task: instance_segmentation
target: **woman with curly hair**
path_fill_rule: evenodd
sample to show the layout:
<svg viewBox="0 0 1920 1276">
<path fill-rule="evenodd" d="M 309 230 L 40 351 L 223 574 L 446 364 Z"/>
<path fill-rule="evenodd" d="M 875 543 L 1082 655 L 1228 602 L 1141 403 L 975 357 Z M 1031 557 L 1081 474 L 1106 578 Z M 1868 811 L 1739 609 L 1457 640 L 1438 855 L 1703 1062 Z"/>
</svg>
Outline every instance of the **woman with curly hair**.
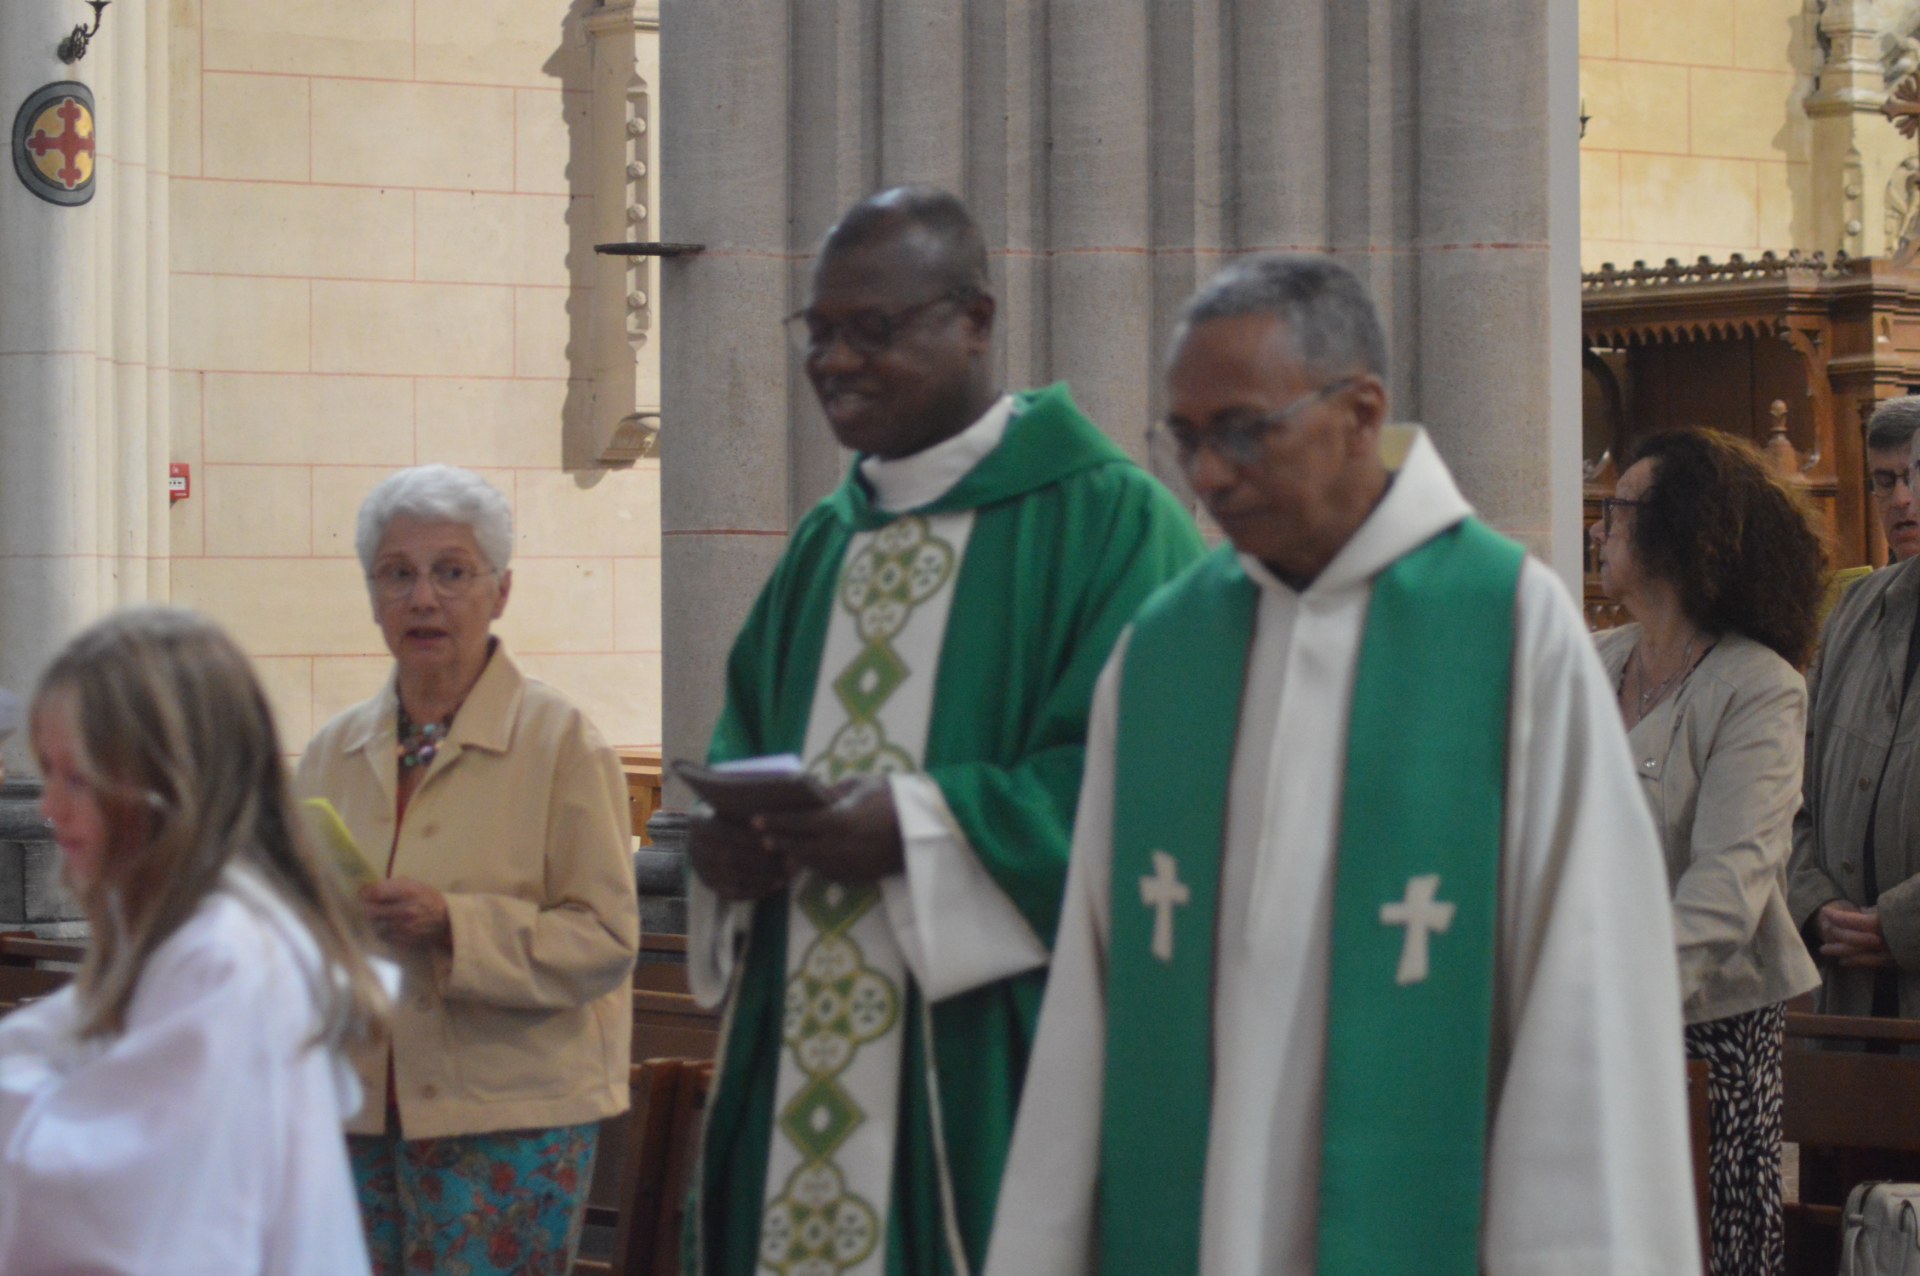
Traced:
<svg viewBox="0 0 1920 1276">
<path fill-rule="evenodd" d="M 1819 976 L 1789 915 L 1783 883 L 1793 816 L 1800 802 L 1806 706 L 1802 666 L 1815 641 L 1825 565 L 1822 544 L 1797 497 L 1773 475 L 1756 447 L 1715 430 L 1659 433 L 1642 442 L 1591 532 L 1605 590 L 1635 622 L 1597 636 L 1600 657 L 1612 678 L 1645 794 L 1662 837 L 1673 893 L 1687 1055 L 1709 1064 L 1711 1248 L 1714 1273 L 1776 1273 L 1783 1267 L 1781 1077 L 1785 1001 L 1818 985 Z"/>
</svg>

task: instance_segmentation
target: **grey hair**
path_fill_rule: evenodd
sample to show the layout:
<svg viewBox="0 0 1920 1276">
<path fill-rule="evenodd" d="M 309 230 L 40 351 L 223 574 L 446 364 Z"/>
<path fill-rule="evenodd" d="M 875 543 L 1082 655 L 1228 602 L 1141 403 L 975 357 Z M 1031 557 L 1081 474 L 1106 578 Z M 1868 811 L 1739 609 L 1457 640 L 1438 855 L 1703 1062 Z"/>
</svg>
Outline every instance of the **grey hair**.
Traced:
<svg viewBox="0 0 1920 1276">
<path fill-rule="evenodd" d="M 1889 400 L 1879 405 L 1872 414 L 1867 426 L 1866 445 L 1869 450 L 1896 450 L 1906 452 L 1916 432 L 1920 432 L 1920 395 L 1909 395 Z"/>
<path fill-rule="evenodd" d="M 387 478 L 366 497 L 358 513 L 355 544 L 364 571 L 371 574 L 377 550 L 392 520 L 403 515 L 424 522 L 458 523 L 469 528 L 488 564 L 495 572 L 504 572 L 510 563 L 513 541 L 513 510 L 504 495 L 473 471 L 440 463 L 404 469 Z"/>
<path fill-rule="evenodd" d="M 1311 373 L 1328 378 L 1358 371 L 1386 376 L 1387 350 L 1385 335 L 1376 309 L 1364 286 L 1350 270 L 1327 256 L 1266 254 L 1237 260 L 1215 275 L 1183 308 L 1172 342 L 1177 348 L 1192 328 L 1204 322 L 1253 314 L 1271 314 L 1284 324 L 1298 359 Z"/>
</svg>

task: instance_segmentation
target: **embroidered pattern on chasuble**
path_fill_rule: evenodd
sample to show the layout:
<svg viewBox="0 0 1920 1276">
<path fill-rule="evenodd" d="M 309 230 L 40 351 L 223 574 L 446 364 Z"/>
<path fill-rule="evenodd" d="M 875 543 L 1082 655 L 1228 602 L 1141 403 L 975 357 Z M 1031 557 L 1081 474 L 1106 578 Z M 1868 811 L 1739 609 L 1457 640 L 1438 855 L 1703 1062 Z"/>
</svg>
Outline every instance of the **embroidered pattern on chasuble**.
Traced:
<svg viewBox="0 0 1920 1276">
<path fill-rule="evenodd" d="M 883 1272 L 902 1062 L 902 1014 L 907 973 L 877 886 L 849 887 L 804 872 L 795 880 L 790 901 L 781 1062 L 776 1086 L 759 1255 L 762 1268 L 787 1276 L 866 1276 Z M 969 513 L 906 517 L 853 538 L 846 551 L 808 726 L 805 751 L 811 772 L 829 785 L 852 775 L 918 772 L 931 715 L 935 676 L 957 571 L 974 519 Z"/>
</svg>

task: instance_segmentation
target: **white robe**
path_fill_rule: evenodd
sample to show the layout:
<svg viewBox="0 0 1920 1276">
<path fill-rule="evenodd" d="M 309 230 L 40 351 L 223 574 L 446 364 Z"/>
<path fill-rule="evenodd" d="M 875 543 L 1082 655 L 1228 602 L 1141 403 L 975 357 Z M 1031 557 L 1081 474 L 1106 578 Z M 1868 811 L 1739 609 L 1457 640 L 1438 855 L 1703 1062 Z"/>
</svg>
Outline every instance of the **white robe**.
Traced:
<svg viewBox="0 0 1920 1276">
<path fill-rule="evenodd" d="M 1611 693 L 1579 615 L 1549 569 L 1529 558 L 1520 579 L 1497 954 L 1491 1103 L 1482 1257 L 1486 1273 L 1690 1275 L 1700 1270 L 1687 1132 L 1681 1016 L 1665 873 Z M 1333 871 L 1349 707 L 1372 581 L 1383 568 L 1469 511 L 1423 431 L 1392 430 L 1388 445 L 1410 450 L 1384 500 L 1318 578 L 1299 593 L 1242 556 L 1260 591 L 1255 636 L 1231 776 L 1217 938 L 1213 1108 L 1204 1187 L 1199 1271 L 1209 1276 L 1314 1273 Z M 1124 638 L 1097 688 L 1063 916 L 990 1250 L 987 1276 L 1076 1276 L 1093 1271 L 1105 1036 L 1116 699 Z M 1396 1226 L 1392 1198 L 1379 1201 L 1381 1227 Z M 1186 1256 L 1166 1255 L 1169 1273 L 1192 1269 Z"/>
<path fill-rule="evenodd" d="M 341 1126 L 359 1104 L 359 1085 L 337 1052 L 308 1044 L 319 1023 L 309 981 L 319 954 L 299 922 L 248 873 L 230 869 L 224 886 L 152 954 L 132 1000 L 125 1032 L 109 1040 L 79 1041 L 75 995 L 71 987 L 0 1019 L 0 1271 L 12 1276 L 74 1272 L 152 1276 L 361 1276 L 369 1267 Z"/>
</svg>

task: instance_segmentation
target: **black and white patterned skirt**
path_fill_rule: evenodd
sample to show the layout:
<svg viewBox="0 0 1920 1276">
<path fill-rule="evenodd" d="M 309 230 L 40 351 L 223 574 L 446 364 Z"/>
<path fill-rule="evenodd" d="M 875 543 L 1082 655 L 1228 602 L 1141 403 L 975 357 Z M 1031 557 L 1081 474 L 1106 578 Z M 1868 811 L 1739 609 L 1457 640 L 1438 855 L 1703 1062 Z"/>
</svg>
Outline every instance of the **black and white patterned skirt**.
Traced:
<svg viewBox="0 0 1920 1276">
<path fill-rule="evenodd" d="M 1779 1004 L 1685 1027 L 1686 1057 L 1707 1061 L 1710 1140 L 1709 1179 L 1712 1276 L 1777 1276 L 1784 1268 L 1784 1240 L 1780 1153 L 1783 1131 L 1782 1078 L 1785 1005 Z"/>
</svg>

